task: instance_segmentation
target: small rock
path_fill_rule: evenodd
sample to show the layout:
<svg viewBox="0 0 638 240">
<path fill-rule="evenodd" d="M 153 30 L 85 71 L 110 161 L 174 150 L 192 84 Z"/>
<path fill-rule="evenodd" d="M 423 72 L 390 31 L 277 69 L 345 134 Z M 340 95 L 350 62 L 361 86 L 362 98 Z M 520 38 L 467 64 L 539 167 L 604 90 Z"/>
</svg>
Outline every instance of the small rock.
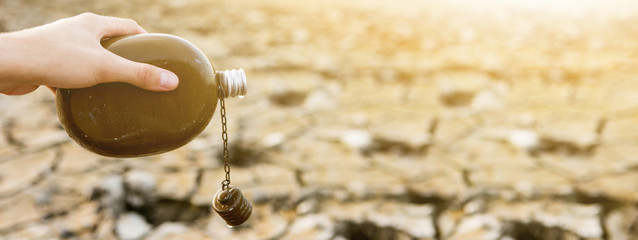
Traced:
<svg viewBox="0 0 638 240">
<path fill-rule="evenodd" d="M 340 139 L 342 143 L 354 149 L 360 150 L 364 150 L 369 148 L 371 146 L 372 142 L 372 136 L 367 131 L 359 130 L 351 129 L 353 130 L 347 130 L 343 132 Z"/>
<path fill-rule="evenodd" d="M 118 237 L 124 240 L 132 240 L 139 239 L 149 232 L 151 229 L 151 225 L 147 223 L 145 219 L 141 215 L 132 212 L 124 214 L 118 218 L 116 225 L 116 229 L 115 230 Z"/>
<path fill-rule="evenodd" d="M 540 139 L 537 133 L 530 130 L 526 130 L 520 129 L 511 131 L 507 139 L 510 144 L 520 149 L 529 151 L 535 149 L 539 146 Z"/>
<path fill-rule="evenodd" d="M 122 198 L 124 195 L 124 189 L 123 180 L 122 176 L 118 175 L 112 175 L 103 179 L 100 183 L 99 188 L 103 190 L 114 199 L 118 198 Z"/>
<path fill-rule="evenodd" d="M 296 210 L 297 214 L 300 215 L 304 215 L 314 213 L 316 213 L 319 208 L 319 202 L 315 199 L 310 199 L 303 201 L 297 205 Z"/>
<path fill-rule="evenodd" d="M 139 170 L 135 170 L 125 173 L 124 180 L 128 188 L 136 191 L 149 192 L 153 191 L 156 186 L 156 181 L 154 177 L 150 172 Z"/>
<path fill-rule="evenodd" d="M 286 138 L 286 137 L 283 133 L 279 132 L 273 132 L 275 133 L 271 133 L 265 136 L 262 141 L 262 146 L 265 148 L 270 148 L 278 146 L 285 142 Z"/>
<path fill-rule="evenodd" d="M 153 201 L 156 187 L 156 181 L 154 177 L 151 173 L 145 171 L 139 170 L 135 170 L 125 173 L 124 180 L 126 185 L 127 191 L 126 199 L 127 203 L 135 207 L 140 207 L 144 205 Z"/>
<path fill-rule="evenodd" d="M 197 170 L 185 170 L 173 173 L 157 173 L 156 177 L 157 181 L 157 196 L 163 198 L 169 199 L 180 200 L 184 199 L 193 192 L 196 186 Z"/>
<path fill-rule="evenodd" d="M 112 175 L 104 178 L 96 189 L 96 192 L 99 193 L 100 198 L 99 200 L 102 205 L 108 209 L 115 215 L 119 213 L 124 210 L 125 202 L 124 196 L 125 192 L 123 180 L 122 176 L 118 175 Z"/>
<path fill-rule="evenodd" d="M 463 207 L 463 212 L 467 215 L 469 215 L 481 213 L 485 211 L 486 207 L 486 203 L 484 199 L 482 198 L 478 198 L 470 201 L 466 203 Z"/>
</svg>

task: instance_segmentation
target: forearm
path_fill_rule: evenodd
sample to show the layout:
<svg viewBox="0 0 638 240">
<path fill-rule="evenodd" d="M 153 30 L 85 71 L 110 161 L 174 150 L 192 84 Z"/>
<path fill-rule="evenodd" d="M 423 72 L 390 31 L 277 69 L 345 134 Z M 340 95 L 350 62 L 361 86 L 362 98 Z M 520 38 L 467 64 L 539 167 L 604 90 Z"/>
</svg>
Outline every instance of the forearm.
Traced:
<svg viewBox="0 0 638 240">
<path fill-rule="evenodd" d="M 24 37 L 27 34 L 23 32 L 12 32 L 10 33 L 4 33 L 0 34 L 0 93 L 13 94 L 20 94 L 15 92 L 25 87 L 30 88 L 35 88 L 38 84 L 34 81 L 42 75 L 34 71 L 34 69 L 29 69 L 36 60 L 32 59 L 37 56 L 31 56 L 30 51 L 28 51 L 28 43 L 29 39 Z"/>
</svg>

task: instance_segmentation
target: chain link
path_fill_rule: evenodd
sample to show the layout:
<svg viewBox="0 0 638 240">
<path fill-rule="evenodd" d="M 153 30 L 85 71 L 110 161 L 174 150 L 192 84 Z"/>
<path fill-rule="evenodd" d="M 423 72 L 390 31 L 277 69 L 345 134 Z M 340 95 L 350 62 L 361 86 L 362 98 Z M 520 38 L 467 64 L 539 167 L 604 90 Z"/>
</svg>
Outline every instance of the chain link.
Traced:
<svg viewBox="0 0 638 240">
<path fill-rule="evenodd" d="M 223 152 L 224 162 L 225 180 L 223 180 L 221 184 L 222 186 L 222 190 L 228 189 L 231 182 L 230 179 L 229 151 L 228 146 L 227 123 L 224 96 L 224 92 L 221 86 L 218 87 L 219 91 L 220 109 L 222 128 Z"/>
</svg>

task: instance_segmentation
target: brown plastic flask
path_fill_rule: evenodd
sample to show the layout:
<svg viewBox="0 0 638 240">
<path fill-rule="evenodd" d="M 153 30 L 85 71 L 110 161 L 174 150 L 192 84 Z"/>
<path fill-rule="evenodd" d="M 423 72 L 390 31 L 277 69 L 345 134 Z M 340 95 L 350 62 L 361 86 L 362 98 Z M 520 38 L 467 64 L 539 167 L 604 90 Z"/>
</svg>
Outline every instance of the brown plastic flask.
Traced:
<svg viewBox="0 0 638 240">
<path fill-rule="evenodd" d="M 101 155 L 115 157 L 136 157 L 162 153 L 181 147 L 195 138 L 208 125 L 216 108 L 218 97 L 218 79 L 229 72 L 216 72 L 207 57 L 193 44 L 176 36 L 165 34 L 139 34 L 106 40 L 101 44 L 108 50 L 122 57 L 138 62 L 148 63 L 174 72 L 179 78 L 180 84 L 174 91 L 162 92 L 148 91 L 126 83 L 103 83 L 92 87 L 79 89 L 58 89 L 56 93 L 56 101 L 59 119 L 70 137 L 86 149 Z M 242 69 L 240 74 L 245 85 L 245 76 Z"/>
</svg>

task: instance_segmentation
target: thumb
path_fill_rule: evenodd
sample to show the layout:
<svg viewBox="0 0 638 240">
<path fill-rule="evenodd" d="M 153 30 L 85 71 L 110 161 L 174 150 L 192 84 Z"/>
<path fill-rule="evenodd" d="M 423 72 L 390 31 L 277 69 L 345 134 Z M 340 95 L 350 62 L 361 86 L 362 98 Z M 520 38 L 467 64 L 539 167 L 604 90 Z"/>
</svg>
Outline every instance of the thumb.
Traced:
<svg viewBox="0 0 638 240">
<path fill-rule="evenodd" d="M 179 81 L 177 75 L 170 71 L 148 64 L 131 61 L 126 59 L 120 58 L 118 62 L 110 67 L 111 71 L 107 70 L 101 82 L 126 82 L 147 90 L 156 91 L 167 91 L 175 89 L 178 85 Z"/>
</svg>

